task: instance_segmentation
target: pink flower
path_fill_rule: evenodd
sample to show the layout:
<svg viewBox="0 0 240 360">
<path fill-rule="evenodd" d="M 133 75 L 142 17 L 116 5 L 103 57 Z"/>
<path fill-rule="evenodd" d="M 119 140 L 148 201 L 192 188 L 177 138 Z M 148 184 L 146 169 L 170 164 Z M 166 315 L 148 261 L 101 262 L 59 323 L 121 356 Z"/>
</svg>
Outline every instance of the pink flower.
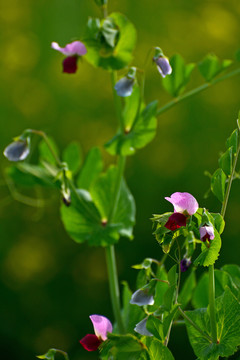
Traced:
<svg viewBox="0 0 240 360">
<path fill-rule="evenodd" d="M 166 228 L 172 231 L 174 231 L 178 229 L 183 226 L 186 226 L 186 219 L 187 219 L 185 215 L 181 213 L 175 212 L 169 218 L 166 224 L 165 225 Z"/>
<path fill-rule="evenodd" d="M 100 345 L 103 341 L 107 340 L 107 332 L 111 333 L 112 331 L 112 325 L 110 321 L 104 316 L 98 315 L 92 315 L 91 314 L 90 319 L 92 322 L 94 329 L 95 334 L 88 334 L 83 338 L 80 341 L 81 345 L 88 351 L 96 351 Z"/>
<path fill-rule="evenodd" d="M 186 192 L 180 193 L 182 192 L 175 192 L 169 197 L 165 197 L 165 199 L 173 204 L 174 208 L 174 212 L 182 213 L 183 214 L 187 215 L 191 215 L 195 214 L 199 207 L 197 202 L 195 198 L 190 194 Z"/>
<path fill-rule="evenodd" d="M 87 50 L 85 46 L 82 42 L 78 41 L 74 41 L 74 42 L 67 44 L 64 48 L 60 47 L 58 43 L 54 42 L 51 43 L 51 47 L 56 50 L 67 56 L 63 61 L 63 72 L 70 73 L 75 73 L 77 70 L 77 61 L 79 57 L 86 54 Z"/>
<path fill-rule="evenodd" d="M 213 226 L 202 226 L 202 228 L 201 226 L 199 230 L 200 232 L 200 238 L 204 243 L 207 240 L 213 240 L 215 236 L 214 235 L 214 230 Z"/>
</svg>

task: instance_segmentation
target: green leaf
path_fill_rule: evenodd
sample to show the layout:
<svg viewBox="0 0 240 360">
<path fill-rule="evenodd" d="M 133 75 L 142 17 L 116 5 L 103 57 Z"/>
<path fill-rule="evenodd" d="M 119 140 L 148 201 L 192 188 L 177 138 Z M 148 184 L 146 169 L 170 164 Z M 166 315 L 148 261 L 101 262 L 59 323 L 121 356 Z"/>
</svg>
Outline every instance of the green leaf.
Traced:
<svg viewBox="0 0 240 360">
<path fill-rule="evenodd" d="M 50 360 L 54 360 L 55 358 L 55 357 L 57 350 L 55 349 L 49 349 L 44 355 L 40 355 L 36 357 L 40 359 Z"/>
<path fill-rule="evenodd" d="M 85 160 L 79 176 L 77 180 L 77 185 L 79 188 L 89 190 L 90 187 L 94 182 L 101 172 L 103 168 L 103 163 L 101 153 L 99 149 L 100 148 L 94 147 L 89 151 Z"/>
<path fill-rule="evenodd" d="M 211 240 L 209 248 L 208 246 L 207 248 L 204 242 L 202 245 L 202 251 L 200 255 L 195 259 L 194 264 L 196 267 L 197 265 L 206 266 L 213 265 L 217 259 L 219 255 L 219 253 L 221 246 L 221 239 L 216 229 L 214 229 L 214 238 L 215 239 Z"/>
<path fill-rule="evenodd" d="M 32 186 L 36 185 L 47 186 L 54 186 L 58 185 L 54 182 L 54 179 L 52 175 L 44 168 L 40 166 L 36 165 L 31 165 L 27 163 L 19 163 L 15 166 L 11 166 L 13 167 L 6 168 L 6 173 L 14 182 L 15 183 L 24 186 Z"/>
<path fill-rule="evenodd" d="M 197 308 L 207 307 L 208 303 L 208 273 L 204 273 L 200 279 L 198 283 L 194 293 L 192 302 L 194 307 Z M 216 298 L 220 296 L 224 293 L 225 287 L 228 286 L 234 294 L 238 293 L 232 281 L 230 276 L 226 271 L 220 270 L 215 269 L 214 273 L 215 277 L 215 296 Z"/>
<path fill-rule="evenodd" d="M 114 19 L 108 18 L 104 20 L 102 25 L 101 32 L 106 42 L 110 47 L 114 48 L 116 44 L 117 41 L 118 29 L 113 27 L 115 26 L 113 20 Z"/>
<path fill-rule="evenodd" d="M 214 54 L 208 54 L 203 60 L 203 61 L 198 64 L 199 71 L 206 81 L 210 81 L 220 73 L 230 66 L 232 64 L 232 60 L 222 60 L 222 61 Z"/>
<path fill-rule="evenodd" d="M 229 274 L 235 286 L 239 289 L 240 289 L 240 267 L 236 265 L 224 265 L 222 268 L 222 270 Z"/>
<path fill-rule="evenodd" d="M 122 317 L 124 324 L 124 326 L 127 332 L 131 333 L 133 332 L 136 325 L 138 323 L 145 317 L 145 313 L 143 312 L 142 308 L 136 305 L 130 304 L 132 293 L 126 281 L 122 282 L 123 286 L 123 302 Z"/>
<path fill-rule="evenodd" d="M 196 64 L 192 63 L 185 65 L 184 59 L 178 54 L 176 54 L 170 59 L 170 63 L 172 68 L 172 73 L 164 78 L 162 79 L 164 88 L 174 97 L 176 97 L 182 93 L 190 79 L 190 76 Z"/>
<path fill-rule="evenodd" d="M 238 129 L 235 129 L 227 140 L 226 143 L 227 150 L 228 149 L 232 147 L 233 149 L 233 154 L 236 154 L 237 153 L 238 139 Z"/>
<path fill-rule="evenodd" d="M 136 337 L 130 334 L 124 335 L 119 335 L 111 333 L 108 334 L 108 338 L 107 351 L 108 355 L 113 355 L 114 359 L 119 360 L 127 360 L 125 359 L 133 360 L 137 360 L 140 358 L 141 352 L 147 351 L 143 343 Z M 104 346 L 103 349 L 104 351 Z"/>
<path fill-rule="evenodd" d="M 161 341 L 164 340 L 163 324 L 161 320 L 152 315 L 151 314 L 148 318 L 146 326 L 148 331 L 158 339 Z"/>
<path fill-rule="evenodd" d="M 236 60 L 240 62 L 240 49 L 238 49 L 235 54 L 235 56 Z"/>
<path fill-rule="evenodd" d="M 124 109 L 123 114 L 125 129 L 129 129 L 130 130 L 132 126 L 138 111 L 140 98 L 140 90 L 138 86 L 135 86 L 134 85 L 132 94 L 124 99 L 125 101 L 125 105 Z"/>
<path fill-rule="evenodd" d="M 174 358 L 171 352 L 167 347 L 162 344 L 162 342 L 157 339 L 149 337 L 144 338 L 144 342 L 146 345 L 148 349 L 148 353 L 150 357 L 150 360 L 174 360 Z"/>
<path fill-rule="evenodd" d="M 92 200 L 90 193 L 84 190 L 78 190 L 78 197 L 72 193 L 72 201 L 71 206 L 67 207 L 64 205 L 62 205 L 61 210 L 61 215 L 64 226 L 70 237 L 76 242 L 81 243 L 87 241 L 89 245 L 102 246 L 106 246 L 113 243 L 117 242 L 119 236 L 118 235 L 114 227 L 102 226 L 101 222 L 101 218 L 99 213 L 97 209 Z"/>
<path fill-rule="evenodd" d="M 82 163 L 82 154 L 81 149 L 78 143 L 76 142 L 72 142 L 66 147 L 63 153 L 63 161 L 67 163 L 68 165 L 68 169 L 74 174 L 76 174 L 80 168 L 80 167 Z"/>
<path fill-rule="evenodd" d="M 224 230 L 225 224 L 225 222 L 221 214 L 217 213 L 209 213 L 213 220 L 213 224 L 216 229 L 220 235 L 221 235 Z"/>
<path fill-rule="evenodd" d="M 111 212 L 114 199 L 116 182 L 117 181 L 118 171 L 115 166 L 111 166 L 105 174 L 101 174 L 93 185 L 90 190 L 93 200 L 101 215 L 102 219 L 107 221 Z M 129 190 L 125 182 L 126 181 L 122 181 L 120 191 L 120 196 L 117 204 L 115 213 L 113 218 L 112 223 L 117 225 L 120 234 L 127 237 L 132 238 L 132 234 L 133 226 L 135 222 L 135 204 L 134 199 Z"/>
<path fill-rule="evenodd" d="M 155 306 L 158 308 L 159 306 L 163 305 L 164 301 L 164 295 L 167 290 L 169 287 L 167 283 L 166 282 L 158 281 L 157 280 L 156 289 L 155 287 L 154 305 Z M 164 267 L 165 266 L 162 266 L 158 268 L 156 276 L 159 280 L 167 281 L 168 280 L 166 271 Z"/>
<path fill-rule="evenodd" d="M 187 330 L 190 342 L 196 355 L 201 360 L 216 360 L 220 357 L 229 357 L 235 352 L 240 344 L 240 304 L 228 288 L 226 288 L 224 294 L 216 299 L 216 307 L 217 329 L 218 343 L 212 343 L 201 334 L 186 321 Z M 204 308 L 191 311 L 186 313 L 194 323 L 200 327 L 204 332 L 211 336 L 210 326 L 209 309 Z"/>
<path fill-rule="evenodd" d="M 39 155 L 40 161 L 45 161 L 53 165 L 56 165 L 56 161 L 55 158 L 50 150 L 48 146 L 44 140 L 42 140 L 39 144 Z M 56 154 L 58 156 L 59 156 L 59 152 L 56 144 L 53 138 L 49 137 L 48 136 L 48 140 L 49 142 L 51 147 Z"/>
<path fill-rule="evenodd" d="M 204 273 L 199 280 L 195 289 L 192 300 L 192 304 L 194 308 L 202 308 L 207 307 L 208 303 L 208 282 L 209 278 L 208 273 Z"/>
<path fill-rule="evenodd" d="M 145 147 L 153 139 L 156 133 L 157 121 L 156 117 L 155 117 L 157 109 L 157 101 L 154 101 L 149 104 L 142 110 L 136 123 L 134 127 L 129 132 L 125 134 L 119 133 L 112 138 L 109 142 L 105 144 L 105 147 L 111 155 L 116 155 L 116 154 L 125 156 L 132 155 L 137 151 L 135 150 Z"/>
<path fill-rule="evenodd" d="M 153 259 L 149 258 L 145 258 L 147 259 L 143 259 L 145 260 L 140 264 L 133 265 L 132 268 L 137 269 L 151 269 L 151 266 L 153 262 Z"/>
<path fill-rule="evenodd" d="M 167 290 L 164 294 L 163 300 L 164 298 L 164 304 L 167 310 L 170 311 L 172 308 L 173 303 L 175 299 L 176 285 L 177 283 L 178 275 L 176 271 L 177 269 L 177 265 L 175 265 L 169 270 L 168 275 L 169 286 Z"/>
<path fill-rule="evenodd" d="M 196 286 L 196 280 L 195 271 L 193 270 L 185 281 L 183 286 L 178 297 L 178 303 L 182 306 L 180 307 L 184 309 L 192 298 L 193 292 Z"/>
<path fill-rule="evenodd" d="M 231 146 L 226 152 L 222 154 L 219 160 L 219 165 L 220 167 L 227 176 L 230 176 L 232 172 L 232 166 L 233 150 Z"/>
<path fill-rule="evenodd" d="M 132 23 L 123 15 L 119 13 L 112 13 L 103 23 L 102 27 L 98 30 L 98 23 L 93 24 L 93 20 L 88 24 L 85 41 L 88 51 L 84 57 L 88 62 L 94 66 L 103 68 L 109 70 L 118 70 L 127 66 L 132 59 L 132 54 L 136 40 L 136 30 Z M 111 26 L 108 24 L 111 23 Z"/>
<path fill-rule="evenodd" d="M 211 180 L 211 190 L 216 197 L 221 201 L 219 202 L 223 202 L 225 194 L 226 175 L 225 174 L 222 169 L 217 169 L 214 173 Z"/>
<path fill-rule="evenodd" d="M 177 283 L 178 276 L 177 271 L 177 266 L 176 264 L 172 266 L 168 273 L 168 280 L 171 287 L 171 285 L 175 286 Z"/>
<path fill-rule="evenodd" d="M 135 220 L 135 205 L 134 200 L 124 181 L 122 181 L 119 199 L 116 208 L 115 214 L 110 225 L 107 222 L 108 216 L 112 205 L 117 173 L 117 169 L 111 166 L 106 174 L 101 174 L 92 186 L 90 193 L 85 190 L 78 190 L 78 197 L 73 194 L 72 203 L 70 207 L 62 206 L 61 211 L 62 219 L 65 227 L 70 236 L 77 242 L 81 243 L 82 242 L 87 241 L 89 245 L 101 246 L 105 246 L 116 243 L 121 235 L 132 238 L 133 225 Z"/>
</svg>

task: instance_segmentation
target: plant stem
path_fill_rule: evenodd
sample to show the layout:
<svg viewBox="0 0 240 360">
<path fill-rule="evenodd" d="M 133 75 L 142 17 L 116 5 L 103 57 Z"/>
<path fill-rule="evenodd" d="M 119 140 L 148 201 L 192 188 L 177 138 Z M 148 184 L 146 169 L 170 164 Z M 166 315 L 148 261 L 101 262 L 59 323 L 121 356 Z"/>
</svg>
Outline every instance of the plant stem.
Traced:
<svg viewBox="0 0 240 360">
<path fill-rule="evenodd" d="M 55 152 L 50 142 L 48 137 L 45 132 L 37 130 L 31 129 L 30 131 L 34 134 L 41 136 L 46 143 L 57 164 L 58 164 L 58 166 L 62 167 L 62 163 L 61 161 Z"/>
<path fill-rule="evenodd" d="M 206 338 L 206 339 L 212 343 L 213 341 L 212 337 L 211 337 L 207 334 L 196 324 L 191 320 L 181 308 L 182 307 L 178 307 L 178 309 L 183 318 L 189 322 L 198 332 L 202 334 L 202 336 Z"/>
<path fill-rule="evenodd" d="M 165 112 L 177 104 L 190 97 L 205 90 L 206 89 L 226 79 L 234 76 L 240 74 L 240 68 L 238 68 L 214 80 L 209 83 L 206 83 L 196 88 L 189 91 L 182 95 L 175 98 L 159 109 L 158 108 L 157 115 L 157 116 Z"/>
<path fill-rule="evenodd" d="M 240 150 L 240 141 L 239 143 L 236 154 L 233 155 L 235 155 L 235 159 L 234 159 L 232 171 L 229 179 L 227 187 L 226 192 L 222 206 L 221 213 L 221 214 L 223 217 L 224 218 L 227 206 L 230 193 L 232 183 L 234 176 L 235 171 L 237 163 Z"/>
<path fill-rule="evenodd" d="M 110 223 L 111 223 L 115 215 L 116 210 L 118 202 L 120 195 L 121 185 L 122 183 L 126 157 L 124 156 L 119 156 L 117 171 L 116 183 L 115 184 L 114 195 L 111 209 L 109 214 L 108 221 Z"/>
<path fill-rule="evenodd" d="M 124 326 L 121 314 L 120 297 L 118 278 L 114 246 L 110 245 L 111 246 L 107 246 L 105 251 L 106 255 L 107 266 L 109 282 L 110 292 L 113 311 L 115 319 L 117 323 L 118 329 L 120 334 L 124 334 L 125 332 Z M 118 160 L 116 181 L 115 185 L 112 205 L 109 213 L 108 220 L 109 225 L 113 221 L 116 211 L 120 195 L 121 187 L 125 165 L 126 157 L 120 155 Z M 122 114 L 122 109 L 121 100 L 118 96 L 114 88 L 116 81 L 116 72 L 111 71 L 111 77 L 114 100 L 117 115 L 120 125 L 121 132 L 124 133 L 124 120 Z"/>
<path fill-rule="evenodd" d="M 210 319 L 211 329 L 211 333 L 213 340 L 213 342 L 217 343 L 217 325 L 216 320 L 215 301 L 215 284 L 214 269 L 214 265 L 210 265 L 209 268 L 209 301 Z"/>
<path fill-rule="evenodd" d="M 180 246 L 178 241 L 176 237 L 176 239 L 178 250 L 179 256 L 178 263 L 179 267 L 178 276 L 178 280 L 176 288 L 175 304 L 177 304 L 178 300 L 178 296 L 180 287 L 181 275 L 181 265 L 180 267 L 181 251 Z M 169 341 L 171 331 L 173 323 L 173 320 L 172 320 L 169 326 L 168 332 L 164 342 L 164 345 L 167 346 Z"/>
<path fill-rule="evenodd" d="M 118 329 L 120 334 L 124 334 L 125 331 L 122 319 L 120 307 L 120 299 L 118 281 L 117 270 L 114 247 L 113 245 L 106 247 L 106 257 L 107 265 L 109 280 L 110 293 L 114 316 L 117 323 Z"/>
<path fill-rule="evenodd" d="M 115 71 L 112 71 L 111 74 L 112 89 L 113 91 L 114 100 L 117 116 L 119 121 L 120 127 L 122 134 L 124 133 L 124 121 L 122 113 L 122 109 L 121 98 L 118 96 L 116 91 L 114 87 L 117 79 L 117 75 Z"/>
<path fill-rule="evenodd" d="M 210 265 L 209 268 L 209 303 L 210 315 L 211 331 L 214 342 L 218 342 L 217 335 L 216 312 L 215 309 L 215 284 L 214 269 L 214 265 Z M 228 202 L 232 183 L 237 163 L 240 150 L 240 144 L 239 142 L 238 146 L 234 161 L 232 170 L 228 183 L 224 199 L 222 206 L 221 213 L 223 219 L 225 215 Z"/>
</svg>

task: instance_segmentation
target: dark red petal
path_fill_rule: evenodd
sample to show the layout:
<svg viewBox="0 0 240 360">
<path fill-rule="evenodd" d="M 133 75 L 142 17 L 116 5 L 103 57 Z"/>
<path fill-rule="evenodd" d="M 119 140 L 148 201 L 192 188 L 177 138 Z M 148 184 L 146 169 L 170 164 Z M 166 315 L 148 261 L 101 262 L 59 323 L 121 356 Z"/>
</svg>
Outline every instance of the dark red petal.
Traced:
<svg viewBox="0 0 240 360">
<path fill-rule="evenodd" d="M 96 335 L 92 334 L 87 334 L 85 337 L 80 340 L 81 345 L 88 351 L 96 351 L 101 343 L 102 342 Z"/>
<path fill-rule="evenodd" d="M 63 72 L 68 73 L 75 73 L 77 70 L 77 63 L 78 57 L 76 56 L 70 56 L 66 58 L 63 61 Z"/>
<path fill-rule="evenodd" d="M 166 228 L 172 231 L 174 231 L 178 229 L 183 226 L 186 226 L 186 216 L 184 214 L 175 212 L 177 213 L 173 213 L 169 218 L 166 224 L 165 225 Z"/>
</svg>

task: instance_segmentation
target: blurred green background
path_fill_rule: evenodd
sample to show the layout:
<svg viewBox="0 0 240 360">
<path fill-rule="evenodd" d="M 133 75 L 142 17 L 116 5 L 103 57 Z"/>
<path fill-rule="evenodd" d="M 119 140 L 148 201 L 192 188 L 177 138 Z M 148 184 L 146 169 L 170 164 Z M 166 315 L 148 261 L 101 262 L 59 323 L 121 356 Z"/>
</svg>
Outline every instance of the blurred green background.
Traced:
<svg viewBox="0 0 240 360">
<path fill-rule="evenodd" d="M 1 154 L 1 181 L 0 194 L 1 230 L 0 253 L 0 352 L 6 360 L 29 360 L 53 347 L 59 348 L 69 352 L 71 360 L 97 359 L 97 353 L 86 353 L 77 341 L 86 334 L 93 332 L 88 315 L 96 313 L 105 315 L 113 320 L 109 296 L 104 251 L 98 248 L 92 248 L 74 243 L 66 234 L 59 218 L 59 193 L 48 193 L 48 203 L 44 209 L 31 208 L 12 199 L 3 177 L 4 169 L 8 164 Z M 1 53 L 0 65 L 1 115 L 1 150 L 25 128 L 41 129 L 53 136 L 62 150 L 72 140 L 80 141 L 84 155 L 94 145 L 102 146 L 115 132 L 117 122 L 114 111 L 109 74 L 105 71 L 93 68 L 85 62 L 79 63 L 79 70 L 76 75 L 62 74 L 62 56 L 50 48 L 51 41 L 57 41 L 62 45 L 83 35 L 84 27 L 88 17 L 101 15 L 93 0 L 9 0 L 0 2 Z M 126 179 L 137 203 L 137 223 L 135 229 L 135 239 L 132 243 L 123 239 L 116 247 L 120 281 L 128 280 L 133 291 L 136 273 L 130 266 L 139 262 L 145 257 L 161 258 L 161 250 L 151 234 L 150 214 L 171 211 L 171 206 L 163 199 L 176 191 L 188 191 L 198 199 L 199 203 L 213 211 L 220 211 L 220 204 L 212 195 L 206 200 L 202 198 L 209 186 L 208 178 L 203 174 L 206 169 L 212 172 L 216 169 L 219 152 L 223 150 L 226 138 L 235 127 L 237 114 L 240 107 L 239 94 L 239 76 L 225 81 L 168 111 L 159 118 L 157 135 L 152 143 L 127 160 Z M 127 15 L 137 28 L 138 40 L 135 52 L 135 65 L 142 67 L 149 47 L 160 45 L 168 57 L 178 52 L 189 62 L 198 62 L 209 52 L 215 52 L 220 58 L 232 58 L 240 43 L 240 2 L 235 0 L 202 1 L 174 0 L 168 1 L 150 0 L 110 0 L 109 11 L 119 11 Z M 223 245 L 218 267 L 227 262 L 239 264 L 239 245 L 240 183 L 234 183 L 226 218 L 227 223 L 223 238 Z M 160 76 L 149 59 L 146 69 L 146 101 L 157 99 L 162 105 L 171 98 L 162 89 Z M 186 329 L 173 330 L 170 347 L 177 359 L 196 359 L 186 339 Z M 189 89 L 203 82 L 199 74 L 194 70 Z M 103 151 L 107 164 L 114 160 Z"/>
</svg>

